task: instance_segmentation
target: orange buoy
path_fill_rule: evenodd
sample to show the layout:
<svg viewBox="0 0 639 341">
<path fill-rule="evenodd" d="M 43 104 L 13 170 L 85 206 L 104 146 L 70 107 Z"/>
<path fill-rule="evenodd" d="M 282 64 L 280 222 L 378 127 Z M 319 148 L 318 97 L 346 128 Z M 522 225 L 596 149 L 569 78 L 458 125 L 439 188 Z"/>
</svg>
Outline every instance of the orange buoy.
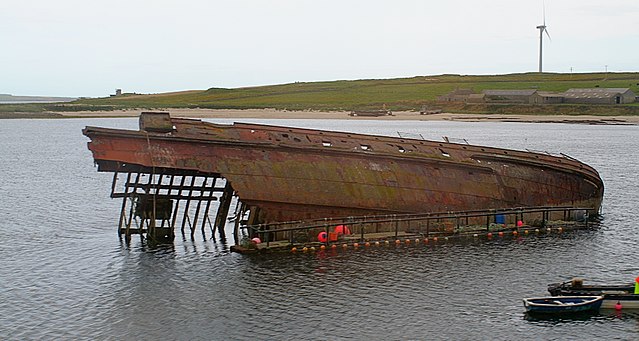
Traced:
<svg viewBox="0 0 639 341">
<path fill-rule="evenodd" d="M 354 248 L 358 248 L 359 247 L 359 243 L 355 242 L 353 245 Z"/>
<path fill-rule="evenodd" d="M 518 232 L 515 230 L 511 233 L 516 236 L 517 234 L 518 236 Z"/>
<path fill-rule="evenodd" d="M 504 234 L 503 231 L 499 231 L 501 232 L 498 232 L 498 235 L 501 237 L 503 237 Z"/>
<path fill-rule="evenodd" d="M 312 246 L 312 248 L 311 246 L 309 250 L 311 251 L 315 251 L 316 249 L 316 248 Z"/>
<path fill-rule="evenodd" d="M 487 235 L 488 238 L 492 238 L 493 234 L 489 232 Z"/>
<path fill-rule="evenodd" d="M 364 245 L 366 246 L 364 247 L 369 247 L 370 246 L 370 242 L 366 242 Z"/>
<path fill-rule="evenodd" d="M 336 244 L 332 244 L 331 247 L 333 249 L 337 248 L 337 245 Z"/>
<path fill-rule="evenodd" d="M 562 232 L 563 230 L 563 228 L 562 227 L 558 227 L 558 232 Z"/>
<path fill-rule="evenodd" d="M 406 239 L 405 242 L 406 244 L 410 244 L 411 240 L 410 242 L 410 239 Z"/>
<path fill-rule="evenodd" d="M 295 248 L 294 246 L 291 250 L 291 252 L 296 252 L 297 250 L 296 246 Z"/>
<path fill-rule="evenodd" d="M 524 230 L 524 234 L 529 234 L 529 230 Z"/>
<path fill-rule="evenodd" d="M 339 225 L 335 227 L 334 232 L 335 233 L 339 235 L 339 234 L 350 235 L 351 233 L 351 232 L 347 225 Z"/>
<path fill-rule="evenodd" d="M 415 243 L 418 244 L 420 241 L 420 239 L 415 239 Z"/>
<path fill-rule="evenodd" d="M 375 246 L 379 246 L 380 244 L 379 240 L 378 242 L 377 240 L 374 244 Z"/>
<path fill-rule="evenodd" d="M 303 247 L 302 251 L 305 252 L 309 251 L 308 250 L 308 248 L 307 247 Z"/>
<path fill-rule="evenodd" d="M 438 240 L 438 237 L 434 237 L 433 240 L 435 242 L 439 241 Z"/>
<path fill-rule="evenodd" d="M 395 244 L 400 244 L 401 242 L 398 238 L 395 242 Z"/>
<path fill-rule="evenodd" d="M 429 239 L 427 238 L 426 239 L 425 237 L 424 242 L 426 245 L 429 241 Z"/>
<path fill-rule="evenodd" d="M 384 241 L 385 245 L 389 245 L 391 243 L 387 240 Z"/>
<path fill-rule="evenodd" d="M 320 250 L 325 250 L 326 248 L 326 246 L 325 245 L 321 245 L 320 248 Z"/>
<path fill-rule="evenodd" d="M 349 246 L 345 243 L 343 244 L 342 245 L 343 248 L 347 248 Z"/>
</svg>

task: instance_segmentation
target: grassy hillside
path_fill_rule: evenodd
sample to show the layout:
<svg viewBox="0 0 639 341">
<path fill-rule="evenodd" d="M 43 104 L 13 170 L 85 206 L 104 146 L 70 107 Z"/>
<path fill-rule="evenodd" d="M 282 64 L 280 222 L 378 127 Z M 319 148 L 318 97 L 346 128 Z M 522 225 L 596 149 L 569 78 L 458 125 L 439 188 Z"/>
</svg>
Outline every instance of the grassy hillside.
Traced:
<svg viewBox="0 0 639 341">
<path fill-rule="evenodd" d="M 518 74 L 479 76 L 445 75 L 394 79 L 293 83 L 289 84 L 231 89 L 213 88 L 207 90 L 145 95 L 132 94 L 123 96 L 80 100 L 67 104 L 35 105 L 29 108 L 17 106 L 11 108 L 0 106 L 0 112 L 11 110 L 19 112 L 31 112 L 35 110 L 52 111 L 73 111 L 86 110 L 174 108 L 210 108 L 231 109 L 270 108 L 294 110 L 348 110 L 386 107 L 392 110 L 418 110 L 423 104 L 434 104 L 437 97 L 457 88 L 471 88 L 478 92 L 485 89 L 524 89 L 533 88 L 544 91 L 564 91 L 570 88 L 609 87 L 630 88 L 639 95 L 639 73 L 630 73 L 550 74 L 527 73 Z M 639 105 L 630 105 L 629 112 L 639 114 Z M 469 109 L 464 106 L 452 106 L 457 112 L 463 112 Z M 471 112 L 487 111 L 492 112 L 488 105 Z M 548 113 L 555 113 L 556 110 L 548 110 Z M 571 110 L 578 113 L 583 110 Z"/>
</svg>

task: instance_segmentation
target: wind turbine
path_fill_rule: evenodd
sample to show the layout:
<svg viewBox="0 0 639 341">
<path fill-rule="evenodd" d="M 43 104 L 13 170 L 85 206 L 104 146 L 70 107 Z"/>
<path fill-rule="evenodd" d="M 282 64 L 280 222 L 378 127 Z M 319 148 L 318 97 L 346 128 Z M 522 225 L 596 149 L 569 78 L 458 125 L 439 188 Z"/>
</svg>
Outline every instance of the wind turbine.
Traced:
<svg viewBox="0 0 639 341">
<path fill-rule="evenodd" d="M 545 3 L 543 6 L 543 24 L 536 27 L 540 31 L 539 42 L 539 73 L 543 72 L 542 66 L 543 44 L 543 33 L 545 32 L 549 39 L 551 39 L 551 38 L 547 29 L 546 23 L 545 20 Z"/>
</svg>

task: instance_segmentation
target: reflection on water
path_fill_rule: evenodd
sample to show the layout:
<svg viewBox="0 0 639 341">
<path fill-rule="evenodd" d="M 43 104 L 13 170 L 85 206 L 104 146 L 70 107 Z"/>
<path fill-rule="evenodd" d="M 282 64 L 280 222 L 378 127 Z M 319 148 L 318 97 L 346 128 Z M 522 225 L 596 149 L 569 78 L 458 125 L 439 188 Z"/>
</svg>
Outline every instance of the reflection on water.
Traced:
<svg viewBox="0 0 639 341">
<path fill-rule="evenodd" d="M 313 253 L 280 253 L 244 256 L 228 252 L 231 240 L 204 238 L 198 233 L 193 240 L 177 231 L 174 245 L 150 247 L 135 237 L 129 246 L 118 239 L 116 231 L 120 202 L 109 198 L 111 174 L 97 172 L 80 130 L 86 125 L 136 128 L 136 119 L 90 119 L 84 120 L 16 120 L 0 122 L 0 175 L 0 221 L 3 237 L 0 241 L 0 339 L 294 339 L 527 339 L 582 339 L 605 338 L 636 339 L 639 334 L 639 313 L 628 311 L 604 311 L 584 319 L 531 319 L 525 314 L 521 298 L 546 295 L 546 284 L 579 276 L 593 282 L 618 283 L 632 281 L 639 273 L 635 255 L 638 237 L 636 205 L 639 189 L 635 179 L 639 169 L 639 128 L 630 126 L 586 126 L 550 124 L 340 121 L 325 122 L 314 120 L 270 121 L 266 123 L 395 135 L 397 131 L 420 134 L 435 140 L 441 136 L 462 137 L 475 144 L 562 152 L 593 165 L 603 177 L 606 187 L 601 225 L 589 230 L 513 238 L 473 239 L 455 242 L 329 250 Z"/>
</svg>

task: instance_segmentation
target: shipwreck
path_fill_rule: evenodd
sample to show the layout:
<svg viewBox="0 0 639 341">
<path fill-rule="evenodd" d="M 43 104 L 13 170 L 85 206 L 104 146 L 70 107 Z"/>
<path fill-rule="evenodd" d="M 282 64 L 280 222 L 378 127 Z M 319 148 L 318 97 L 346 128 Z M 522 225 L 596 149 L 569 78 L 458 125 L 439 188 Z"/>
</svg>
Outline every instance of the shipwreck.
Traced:
<svg viewBox="0 0 639 341">
<path fill-rule="evenodd" d="M 123 199 L 119 231 L 135 231 L 131 224 L 132 218 L 140 218 L 150 228 L 161 228 L 169 235 L 180 224 L 191 228 L 213 226 L 222 229 L 228 217 L 244 217 L 242 223 L 247 225 L 330 217 L 460 211 L 520 207 L 583 207 L 593 212 L 599 212 L 604 192 L 604 183 L 593 167 L 568 156 L 435 141 L 242 123 L 227 125 L 210 123 L 195 119 L 173 118 L 167 113 L 143 112 L 139 119 L 139 130 L 131 130 L 87 127 L 82 131 L 90 140 L 88 146 L 100 172 L 114 172 L 111 197 Z M 236 210 L 229 209 L 234 197 Z"/>
</svg>

